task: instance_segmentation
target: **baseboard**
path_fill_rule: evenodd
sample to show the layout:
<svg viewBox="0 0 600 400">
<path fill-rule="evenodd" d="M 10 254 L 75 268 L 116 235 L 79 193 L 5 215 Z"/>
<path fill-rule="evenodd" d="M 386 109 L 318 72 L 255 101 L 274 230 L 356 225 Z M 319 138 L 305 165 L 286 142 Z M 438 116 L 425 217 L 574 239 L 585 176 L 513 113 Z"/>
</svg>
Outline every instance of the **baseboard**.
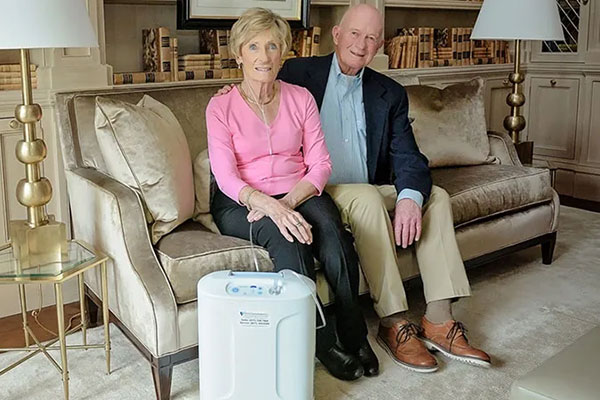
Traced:
<svg viewBox="0 0 600 400">
<path fill-rule="evenodd" d="M 593 201 L 576 198 L 570 196 L 560 195 L 560 201 L 561 205 L 587 210 L 589 211 L 600 212 L 600 202 Z"/>
</svg>

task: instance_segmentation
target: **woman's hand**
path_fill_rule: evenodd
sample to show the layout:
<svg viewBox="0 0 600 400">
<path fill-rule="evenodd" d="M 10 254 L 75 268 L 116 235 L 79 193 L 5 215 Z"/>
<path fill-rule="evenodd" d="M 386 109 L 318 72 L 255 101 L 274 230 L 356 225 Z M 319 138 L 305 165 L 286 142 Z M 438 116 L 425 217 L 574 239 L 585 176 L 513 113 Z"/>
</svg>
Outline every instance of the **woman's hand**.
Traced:
<svg viewBox="0 0 600 400">
<path fill-rule="evenodd" d="M 247 219 L 249 223 L 255 222 L 263 218 L 265 215 L 264 213 L 256 209 L 254 209 L 249 212 L 247 216 Z"/>
<path fill-rule="evenodd" d="M 226 85 L 217 91 L 213 97 L 216 97 L 227 94 L 228 93 L 233 89 L 234 85 L 232 84 L 228 85 Z"/>
<path fill-rule="evenodd" d="M 281 233 L 288 241 L 293 242 L 294 237 L 300 242 L 304 244 L 312 244 L 312 227 L 299 212 L 295 211 L 282 201 L 270 198 L 274 201 L 267 206 L 266 215 L 268 215 L 278 227 Z"/>
</svg>

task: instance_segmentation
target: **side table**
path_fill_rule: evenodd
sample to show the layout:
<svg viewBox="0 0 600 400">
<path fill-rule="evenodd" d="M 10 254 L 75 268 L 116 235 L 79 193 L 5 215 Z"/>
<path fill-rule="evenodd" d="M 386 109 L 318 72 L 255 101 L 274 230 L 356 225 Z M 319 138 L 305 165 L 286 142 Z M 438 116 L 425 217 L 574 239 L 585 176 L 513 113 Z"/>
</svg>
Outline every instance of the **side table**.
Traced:
<svg viewBox="0 0 600 400">
<path fill-rule="evenodd" d="M 26 348 L 2 348 L 0 351 L 24 351 L 30 353 L 1 370 L 0 375 L 6 373 L 32 357 L 39 352 L 43 353 L 62 375 L 64 394 L 65 400 L 69 399 L 69 372 L 67 360 L 67 350 L 76 349 L 105 348 L 107 373 L 110 374 L 110 346 L 107 271 L 106 262 L 109 258 L 82 241 L 74 240 L 68 242 L 68 254 L 63 261 L 22 268 L 18 260 L 14 258 L 10 243 L 0 246 L 0 284 L 17 284 L 19 287 L 20 303 L 23 320 L 23 326 Z M 27 310 L 25 292 L 25 284 L 31 284 L 50 283 L 54 285 L 56 299 L 58 338 L 44 344 L 40 343 L 27 323 Z M 98 266 L 101 267 L 102 304 L 104 331 L 104 343 L 88 345 L 86 333 L 88 325 L 88 316 L 84 294 L 83 272 Z M 63 283 L 74 277 L 78 277 L 80 303 L 81 323 L 65 332 L 63 293 Z M 66 336 L 78 329 L 82 329 L 83 345 L 66 345 Z M 47 350 L 60 350 L 61 358 L 60 366 Z M 30 346 L 30 337 L 35 342 L 35 346 Z M 51 347 L 59 340 L 59 347 Z"/>
</svg>

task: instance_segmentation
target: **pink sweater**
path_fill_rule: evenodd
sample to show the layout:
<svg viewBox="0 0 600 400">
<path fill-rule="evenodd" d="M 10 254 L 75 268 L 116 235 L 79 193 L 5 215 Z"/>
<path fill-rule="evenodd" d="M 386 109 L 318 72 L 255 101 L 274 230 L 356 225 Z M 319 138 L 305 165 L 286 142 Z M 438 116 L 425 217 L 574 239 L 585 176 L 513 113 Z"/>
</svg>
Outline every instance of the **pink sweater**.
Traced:
<svg viewBox="0 0 600 400">
<path fill-rule="evenodd" d="M 288 193 L 301 180 L 309 181 L 321 193 L 331 173 L 331 164 L 321 127 L 319 113 L 314 99 L 307 89 L 280 81 L 281 88 L 279 110 L 269 129 L 263 121 L 244 100 L 236 86 L 227 94 L 212 98 L 207 106 L 206 113 L 208 148 L 211 168 L 221 191 L 233 200 L 239 202 L 239 192 L 244 186 L 248 185 L 269 195 Z"/>
</svg>

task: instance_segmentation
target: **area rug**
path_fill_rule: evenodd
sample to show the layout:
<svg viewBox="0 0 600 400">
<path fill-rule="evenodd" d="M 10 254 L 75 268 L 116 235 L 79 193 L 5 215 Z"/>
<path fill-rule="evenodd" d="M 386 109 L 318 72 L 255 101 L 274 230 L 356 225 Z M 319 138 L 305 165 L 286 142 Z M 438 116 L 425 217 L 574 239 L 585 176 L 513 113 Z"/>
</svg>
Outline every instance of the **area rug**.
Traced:
<svg viewBox="0 0 600 400">
<path fill-rule="evenodd" d="M 377 377 L 360 379 L 351 383 L 335 380 L 317 363 L 315 378 L 315 400 L 363 399 L 368 400 L 408 399 L 413 400 L 443 400 L 508 399 L 512 381 L 534 368 L 600 323 L 600 214 L 562 206 L 558 239 L 553 265 L 542 265 L 540 246 L 525 250 L 469 272 L 473 296 L 455 303 L 455 316 L 467 325 L 470 341 L 489 352 L 493 358 L 493 368 L 484 369 L 449 361 L 438 355 L 441 369 L 433 374 L 418 374 L 397 366 L 375 342 L 377 319 L 371 309 L 365 308 L 370 330 L 370 339 L 381 363 L 381 374 Z M 71 399 L 127 400 L 155 398 L 149 365 L 116 327 L 111 326 L 113 371 L 109 376 L 105 374 L 104 352 L 100 350 L 69 351 Z M 38 355 L 0 378 L 0 399 L 62 399 L 62 386 L 59 374 L 42 355 Z M 171 399 L 177 400 L 198 399 L 198 366 L 196 360 L 174 367 Z M 424 310 L 422 290 L 417 286 L 408 290 L 412 319 L 417 322 Z M 17 353 L 0 354 L 0 367 L 19 357 Z M 91 341 L 101 341 L 103 328 L 95 328 L 88 333 Z M 68 338 L 69 343 L 80 343 L 80 334 L 74 334 Z"/>
</svg>

